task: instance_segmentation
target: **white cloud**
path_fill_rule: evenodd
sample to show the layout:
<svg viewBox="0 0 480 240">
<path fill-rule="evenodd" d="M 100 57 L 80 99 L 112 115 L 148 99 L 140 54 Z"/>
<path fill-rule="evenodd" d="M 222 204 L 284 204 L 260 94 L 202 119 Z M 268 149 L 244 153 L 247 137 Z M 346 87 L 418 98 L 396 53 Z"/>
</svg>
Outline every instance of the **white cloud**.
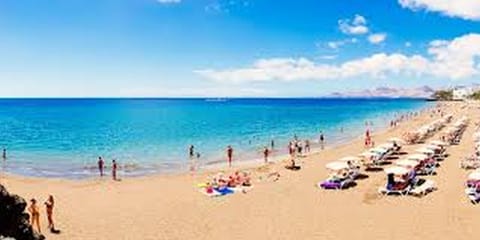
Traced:
<svg viewBox="0 0 480 240">
<path fill-rule="evenodd" d="M 165 4 L 170 4 L 179 3 L 182 1 L 180 0 L 157 0 L 158 3 Z"/>
<path fill-rule="evenodd" d="M 337 49 L 349 43 L 357 43 L 358 40 L 356 38 L 352 38 L 350 39 L 346 39 L 337 41 L 333 41 L 327 42 L 327 46 L 332 49 Z"/>
<path fill-rule="evenodd" d="M 351 60 L 338 65 L 330 64 L 319 64 L 305 58 L 274 58 L 257 60 L 252 66 L 244 68 L 221 70 L 206 69 L 195 72 L 208 79 L 222 83 L 235 83 L 281 81 L 287 82 L 309 80 L 341 79 L 368 76 L 374 78 L 382 78 L 390 75 L 421 76 L 427 75 L 439 78 L 462 79 L 480 75 L 479 59 L 480 55 L 480 34 L 468 34 L 449 41 L 441 40 L 432 41 L 427 50 L 428 56 L 414 55 L 406 55 L 399 53 L 390 54 L 382 53 L 376 54 L 363 58 Z"/>
<path fill-rule="evenodd" d="M 353 20 L 349 19 L 339 19 L 338 24 L 340 31 L 346 34 L 353 35 L 359 35 L 368 33 L 369 29 L 366 25 L 367 21 L 366 20 L 363 16 L 356 14 Z"/>
<path fill-rule="evenodd" d="M 368 36 L 368 41 L 373 44 L 378 44 L 384 42 L 387 36 L 387 34 L 383 33 L 375 33 L 377 34 L 372 34 Z"/>
<path fill-rule="evenodd" d="M 397 0 L 402 7 L 407 8 L 414 10 L 419 10 L 423 9 L 434 12 L 439 12 L 448 16 L 454 17 L 458 17 L 469 20 L 480 20 L 480 0 Z"/>
<path fill-rule="evenodd" d="M 327 60 L 332 60 L 337 58 L 337 55 L 323 55 L 319 57 L 320 59 Z"/>
</svg>

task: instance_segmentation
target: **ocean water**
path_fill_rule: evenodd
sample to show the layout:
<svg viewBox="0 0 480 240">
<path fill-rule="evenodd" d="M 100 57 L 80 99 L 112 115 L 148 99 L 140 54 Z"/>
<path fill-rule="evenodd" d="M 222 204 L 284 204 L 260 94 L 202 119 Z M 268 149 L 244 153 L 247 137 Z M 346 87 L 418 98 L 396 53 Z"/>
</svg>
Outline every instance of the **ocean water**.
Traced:
<svg viewBox="0 0 480 240">
<path fill-rule="evenodd" d="M 235 150 L 234 157 L 236 161 L 260 158 L 262 148 L 269 145 L 273 138 L 279 154 L 285 153 L 288 141 L 295 135 L 302 139 L 318 139 L 319 132 L 323 130 L 328 146 L 360 136 L 365 128 L 365 121 L 372 121 L 374 129 L 383 128 L 395 116 L 427 107 L 432 104 L 422 100 L 408 99 L 0 99 L 0 147 L 6 147 L 8 157 L 6 161 L 1 162 L 2 171 L 32 176 L 82 178 L 96 175 L 95 167 L 98 156 L 102 156 L 108 163 L 112 159 L 116 159 L 123 166 L 122 175 L 139 175 L 186 170 L 188 165 L 188 147 L 191 143 L 200 154 L 199 164 L 204 165 L 224 161 L 225 149 L 227 145 L 232 145 Z"/>
</svg>

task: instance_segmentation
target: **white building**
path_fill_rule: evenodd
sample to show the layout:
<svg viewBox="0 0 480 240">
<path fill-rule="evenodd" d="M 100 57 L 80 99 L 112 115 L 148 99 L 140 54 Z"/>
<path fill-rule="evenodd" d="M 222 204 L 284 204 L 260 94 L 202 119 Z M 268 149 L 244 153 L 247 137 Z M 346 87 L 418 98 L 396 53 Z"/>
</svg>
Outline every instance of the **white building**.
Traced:
<svg viewBox="0 0 480 240">
<path fill-rule="evenodd" d="M 473 95 L 473 90 L 472 88 L 462 87 L 455 87 L 453 90 L 453 100 L 466 100 L 472 93 Z"/>
</svg>

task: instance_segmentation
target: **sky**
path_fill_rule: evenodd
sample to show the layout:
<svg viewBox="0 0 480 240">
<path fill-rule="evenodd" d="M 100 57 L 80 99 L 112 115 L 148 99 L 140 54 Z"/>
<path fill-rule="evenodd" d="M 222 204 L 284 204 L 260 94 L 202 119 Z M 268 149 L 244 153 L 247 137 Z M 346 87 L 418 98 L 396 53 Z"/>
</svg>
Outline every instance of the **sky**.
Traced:
<svg viewBox="0 0 480 240">
<path fill-rule="evenodd" d="M 324 96 L 334 92 L 362 90 L 382 86 L 398 88 L 413 88 L 426 85 L 438 88 L 480 82 L 480 0 L 214 0 L 1 0 L 0 8 L 0 97 L 284 97 L 309 97 Z"/>
</svg>

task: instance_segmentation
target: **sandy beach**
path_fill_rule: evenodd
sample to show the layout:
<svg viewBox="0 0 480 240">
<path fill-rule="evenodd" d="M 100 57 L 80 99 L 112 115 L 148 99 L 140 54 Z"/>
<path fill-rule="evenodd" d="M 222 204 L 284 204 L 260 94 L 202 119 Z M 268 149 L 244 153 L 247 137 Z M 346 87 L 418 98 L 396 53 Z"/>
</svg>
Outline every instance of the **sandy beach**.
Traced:
<svg viewBox="0 0 480 240">
<path fill-rule="evenodd" d="M 365 150 L 362 138 L 348 143 L 312 154 L 302 159 L 302 170 L 293 172 L 283 168 L 284 162 L 252 169 L 254 188 L 247 193 L 240 193 L 222 197 L 210 198 L 198 192 L 196 184 L 205 181 L 211 172 L 204 172 L 196 175 L 186 174 L 125 178 L 118 182 L 111 181 L 110 177 L 81 180 L 34 178 L 1 174 L 0 183 L 5 185 L 10 192 L 18 194 L 27 199 L 35 197 L 43 203 L 50 193 L 56 197 L 55 215 L 57 226 L 62 232 L 58 235 L 46 234 L 47 239 L 71 240 L 78 239 L 226 239 L 438 239 L 471 239 L 479 234 L 480 209 L 469 202 L 464 193 L 464 183 L 469 172 L 459 168 L 459 160 L 473 152 L 472 136 L 480 111 L 478 103 L 471 103 L 468 108 L 460 108 L 466 103 L 452 102 L 443 106 L 445 112 L 454 114 L 454 121 L 461 116 L 467 116 L 471 120 L 459 145 L 448 146 L 447 152 L 451 155 L 442 163 L 436 176 L 421 176 L 436 182 L 438 190 L 420 198 L 409 196 L 383 196 L 377 193 L 377 188 L 385 183 L 384 171 L 366 173 L 369 177 L 358 181 L 355 187 L 338 191 L 323 190 L 316 187 L 316 183 L 326 178 L 325 164 L 344 156 L 356 155 Z M 373 134 L 374 141 L 379 144 L 391 137 L 399 137 L 405 132 L 435 120 L 438 116 L 432 117 L 427 113 L 403 123 L 397 127 Z M 281 177 L 276 183 L 264 177 L 271 171 L 280 171 Z M 41 208 L 41 227 L 47 232 L 45 210 Z M 404 145 L 404 150 L 409 153 L 419 145 Z M 234 170 L 225 170 L 228 174 Z M 439 138 L 436 134 L 431 139 Z"/>
</svg>

